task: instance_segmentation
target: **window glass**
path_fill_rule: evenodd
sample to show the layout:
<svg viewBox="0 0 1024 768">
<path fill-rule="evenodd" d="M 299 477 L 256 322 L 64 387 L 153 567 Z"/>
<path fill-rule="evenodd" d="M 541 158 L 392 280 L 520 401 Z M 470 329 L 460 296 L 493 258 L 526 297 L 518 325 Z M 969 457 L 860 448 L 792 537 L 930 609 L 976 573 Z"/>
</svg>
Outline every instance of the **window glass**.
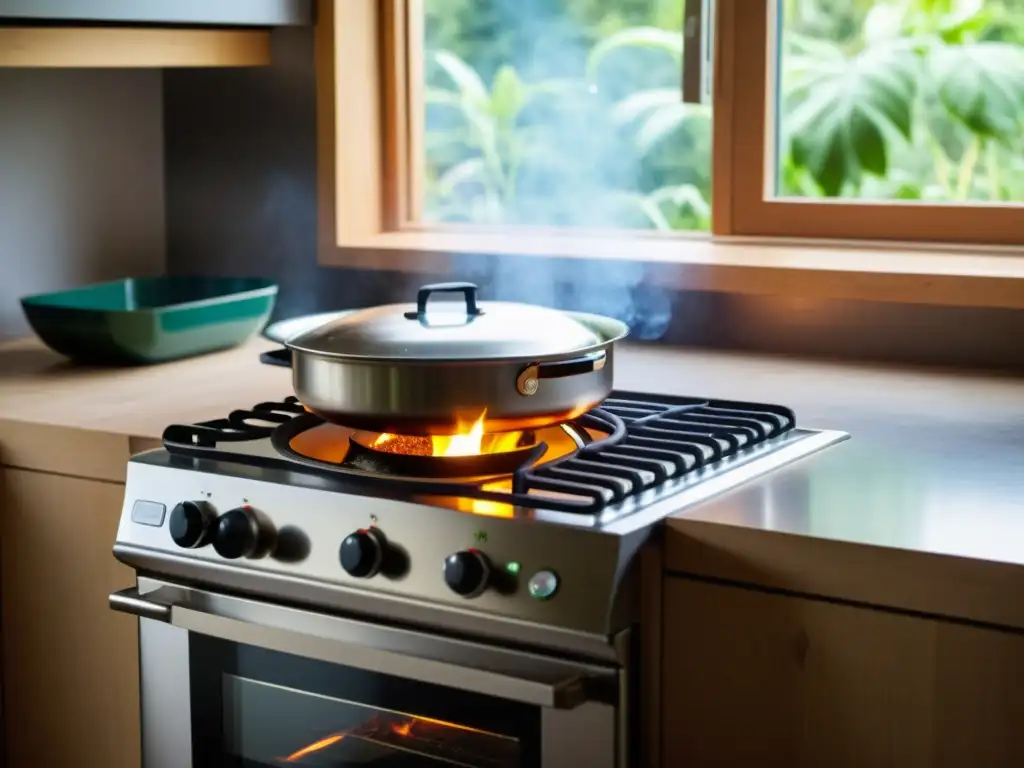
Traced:
<svg viewBox="0 0 1024 768">
<path fill-rule="evenodd" d="M 698 98 L 682 99 L 684 0 L 425 0 L 424 41 L 414 55 L 422 57 L 423 132 L 419 162 L 422 218 L 429 222 L 705 231 L 710 226 L 711 109 Z"/>
<path fill-rule="evenodd" d="M 1018 204 L 1024 201 L 1024 0 L 783 0 L 777 4 L 777 68 L 776 193 L 786 197 L 913 201 L 935 203 Z"/>
</svg>

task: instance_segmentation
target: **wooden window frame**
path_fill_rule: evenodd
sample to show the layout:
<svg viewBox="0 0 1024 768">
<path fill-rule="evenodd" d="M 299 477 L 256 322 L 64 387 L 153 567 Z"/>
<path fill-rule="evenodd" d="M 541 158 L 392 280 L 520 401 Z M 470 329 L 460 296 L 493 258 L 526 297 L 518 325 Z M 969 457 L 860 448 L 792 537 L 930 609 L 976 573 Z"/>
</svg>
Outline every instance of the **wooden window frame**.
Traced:
<svg viewBox="0 0 1024 768">
<path fill-rule="evenodd" d="M 425 226 L 417 222 L 419 194 L 414 164 L 420 160 L 421 110 L 409 85 L 422 77 L 421 57 L 411 41 L 422 39 L 422 0 L 319 0 L 316 37 L 318 156 L 318 261 L 325 266 L 399 270 L 432 274 L 452 272 L 464 257 L 535 256 L 581 260 L 581 266 L 601 260 L 644 262 L 648 280 L 680 289 L 1024 309 L 1024 214 L 1019 209 L 811 202 L 765 199 L 769 139 L 764 130 L 771 111 L 767 100 L 769 2 L 719 0 L 715 50 L 712 233 L 522 228 L 514 229 L 464 225 Z M 979 233 L 970 244 L 964 232 Z"/>
<path fill-rule="evenodd" d="M 732 113 L 726 121 L 731 130 L 729 141 L 732 169 L 751 169 L 745 173 L 730 174 L 730 197 L 721 226 L 723 234 L 768 237 L 793 237 L 862 240 L 867 232 L 871 239 L 918 242 L 961 243 L 972 245 L 1024 245 L 1024 210 L 1019 206 L 900 203 L 844 200 L 827 201 L 774 198 L 775 150 L 775 93 L 771 84 L 777 81 L 775 66 L 778 57 L 770 31 L 776 27 L 775 2 L 744 2 L 742 14 L 736 14 L 736 2 L 725 2 L 719 23 L 722 37 L 729 41 L 732 81 L 723 84 L 730 92 L 718 100 Z"/>
</svg>

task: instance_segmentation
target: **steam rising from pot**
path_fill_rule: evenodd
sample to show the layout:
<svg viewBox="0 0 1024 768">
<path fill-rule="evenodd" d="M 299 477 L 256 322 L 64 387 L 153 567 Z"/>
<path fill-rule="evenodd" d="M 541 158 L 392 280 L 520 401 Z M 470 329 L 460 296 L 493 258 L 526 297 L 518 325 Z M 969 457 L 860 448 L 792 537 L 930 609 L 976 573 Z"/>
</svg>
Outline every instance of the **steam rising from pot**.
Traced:
<svg viewBox="0 0 1024 768">
<path fill-rule="evenodd" d="M 616 318 L 630 325 L 632 338 L 647 340 L 660 338 L 668 329 L 672 315 L 671 296 L 665 288 L 643 284 L 645 268 L 639 263 L 586 261 L 524 256 L 492 259 L 466 259 L 456 277 L 476 283 L 484 299 L 531 303 L 567 310 L 591 312 Z"/>
<path fill-rule="evenodd" d="M 697 151 L 686 132 L 666 131 L 655 150 L 639 141 L 639 128 L 652 113 L 644 107 L 622 108 L 633 97 L 679 89 L 679 60 L 673 57 L 672 31 L 663 30 L 667 45 L 626 45 L 599 57 L 590 30 L 561 3 L 548 0 L 492 0 L 474 5 L 474 23 L 451 24 L 459 4 L 427 0 L 425 141 L 427 174 L 424 216 L 429 222 L 463 222 L 506 227 L 513 252 L 517 228 L 530 226 L 599 229 L 668 229 L 671 203 L 652 202 L 650 191 L 697 180 L 679 176 L 678 158 Z M 522 301 L 613 316 L 629 324 L 635 338 L 654 339 L 665 333 L 672 315 L 668 292 L 644 284 L 644 268 L 628 262 L 523 257 L 475 260 L 449 277 L 476 281 L 486 299 Z M 589 18 L 590 27 L 605 22 Z"/>
</svg>

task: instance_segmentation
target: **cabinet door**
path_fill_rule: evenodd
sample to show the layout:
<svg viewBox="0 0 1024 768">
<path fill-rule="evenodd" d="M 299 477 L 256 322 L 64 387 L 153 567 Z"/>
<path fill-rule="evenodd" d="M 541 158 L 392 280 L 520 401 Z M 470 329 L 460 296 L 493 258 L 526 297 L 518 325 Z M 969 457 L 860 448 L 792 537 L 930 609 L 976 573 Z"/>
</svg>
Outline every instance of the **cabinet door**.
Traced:
<svg viewBox="0 0 1024 768">
<path fill-rule="evenodd" d="M 1024 765 L 1024 740 L 1018 735 L 1024 712 L 1024 636 L 892 613 L 670 577 L 665 584 L 663 712 L 662 722 L 664 767 L 694 766 L 844 766 L 897 768 Z"/>
<path fill-rule="evenodd" d="M 123 485 L 20 470 L 0 469 L 0 593 L 2 597 L 3 678 L 7 768 L 23 768 L 101 765 L 113 768 L 139 768 L 140 750 L 137 619 L 110 611 L 106 602 L 109 592 L 134 585 L 134 571 L 116 562 L 111 554 L 124 493 Z"/>
</svg>

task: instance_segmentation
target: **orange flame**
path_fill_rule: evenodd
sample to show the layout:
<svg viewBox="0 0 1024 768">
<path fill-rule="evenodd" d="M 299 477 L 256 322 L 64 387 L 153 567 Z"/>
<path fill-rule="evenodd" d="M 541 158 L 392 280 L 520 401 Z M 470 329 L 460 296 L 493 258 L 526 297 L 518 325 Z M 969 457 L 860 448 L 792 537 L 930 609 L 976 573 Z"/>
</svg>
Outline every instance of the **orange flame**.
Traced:
<svg viewBox="0 0 1024 768">
<path fill-rule="evenodd" d="M 516 510 L 514 506 L 506 502 L 483 499 L 477 499 L 469 497 L 455 497 L 456 508 L 462 511 L 481 516 L 511 519 L 515 517 Z M 511 492 L 511 483 L 507 480 L 499 480 L 495 482 L 482 484 L 481 489 L 486 491 Z"/>
<path fill-rule="evenodd" d="M 333 734 L 308 745 L 284 758 L 284 762 L 294 763 L 311 754 L 320 751 L 329 747 L 345 738 L 348 733 L 344 733 Z"/>
<path fill-rule="evenodd" d="M 408 723 L 410 727 L 414 723 L 420 723 L 438 726 L 451 729 L 473 733 L 488 735 L 493 735 L 486 731 L 467 726 L 436 719 L 420 716 L 415 716 Z"/>
<path fill-rule="evenodd" d="M 460 425 L 459 431 L 452 435 L 435 435 L 430 438 L 431 444 L 430 455 L 442 457 L 469 456 L 510 451 L 518 447 L 522 432 L 517 431 L 500 433 L 484 433 L 486 410 L 484 410 L 477 419 L 468 426 Z M 382 433 L 375 438 L 372 447 L 378 448 L 387 443 L 397 440 L 410 440 L 399 435 L 388 433 Z"/>
<path fill-rule="evenodd" d="M 480 455 L 482 446 L 484 433 L 484 421 L 486 414 L 486 409 L 470 427 L 467 431 L 461 430 L 453 436 L 432 436 L 433 456 L 465 456 Z"/>
<path fill-rule="evenodd" d="M 349 731 L 332 734 L 316 741 L 298 750 L 281 761 L 288 763 L 296 763 L 311 754 L 321 751 L 339 742 L 349 735 L 358 736 L 366 727 L 372 733 L 380 726 L 375 716 L 365 723 Z M 390 723 L 389 728 L 392 733 L 403 738 L 413 736 L 413 727 L 419 725 L 432 726 L 487 735 L 493 735 L 488 732 L 466 726 L 426 717 L 410 717 L 406 720 Z"/>
<path fill-rule="evenodd" d="M 408 736 L 411 732 L 415 719 L 413 719 L 400 723 L 392 723 L 391 728 L 392 732 L 403 737 Z"/>
</svg>

